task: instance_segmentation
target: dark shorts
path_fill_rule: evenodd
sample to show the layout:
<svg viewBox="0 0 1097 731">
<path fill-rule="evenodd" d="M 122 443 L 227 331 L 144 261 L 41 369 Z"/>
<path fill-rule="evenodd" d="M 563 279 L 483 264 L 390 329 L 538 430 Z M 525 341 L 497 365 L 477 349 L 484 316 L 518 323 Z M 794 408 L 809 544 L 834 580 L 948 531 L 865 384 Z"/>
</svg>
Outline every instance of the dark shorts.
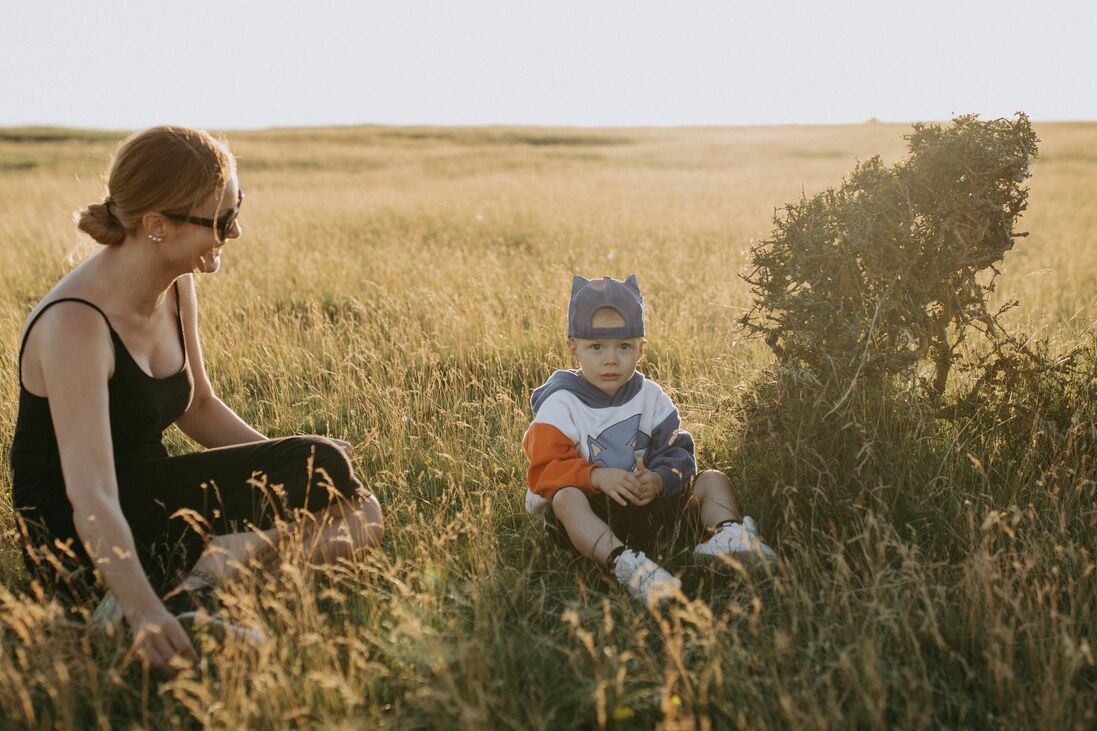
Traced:
<svg viewBox="0 0 1097 731">
<path fill-rule="evenodd" d="M 138 462 L 116 469 L 120 506 L 132 533 L 139 560 L 154 589 L 161 595 L 172 588 L 190 571 L 212 537 L 252 529 L 266 530 L 280 521 L 294 521 L 298 511 L 317 512 L 338 501 L 364 494 L 345 452 L 330 440 L 319 437 L 290 437 Z M 26 531 L 24 558 L 30 575 L 62 598 L 80 602 L 101 593 L 75 527 L 71 505 L 61 484 L 26 491 L 15 506 Z"/>
<path fill-rule="evenodd" d="M 630 505 L 622 506 L 601 493 L 584 493 L 588 500 L 594 513 L 608 525 L 613 533 L 624 543 L 632 548 L 654 554 L 659 544 L 670 545 L 681 539 L 696 541 L 702 533 L 698 515 L 688 504 L 693 492 L 686 490 L 676 496 L 657 498 L 645 506 Z M 555 516 L 550 503 L 545 512 L 546 527 L 555 542 L 566 549 L 576 551 L 563 526 Z"/>
</svg>

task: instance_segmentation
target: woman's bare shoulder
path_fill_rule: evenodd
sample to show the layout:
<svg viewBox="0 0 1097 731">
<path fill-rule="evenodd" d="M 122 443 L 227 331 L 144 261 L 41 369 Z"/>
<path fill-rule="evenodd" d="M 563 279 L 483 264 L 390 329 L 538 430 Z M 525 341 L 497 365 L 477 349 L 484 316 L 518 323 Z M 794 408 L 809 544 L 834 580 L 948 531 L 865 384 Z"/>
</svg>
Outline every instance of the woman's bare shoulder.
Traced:
<svg viewBox="0 0 1097 731">
<path fill-rule="evenodd" d="M 109 337 L 110 327 L 106 316 L 97 308 L 85 300 L 68 300 L 57 298 L 42 303 L 36 315 L 27 322 L 32 329 L 24 335 L 27 351 L 35 350 L 63 354 L 73 354 L 112 350 Z"/>
<path fill-rule="evenodd" d="M 107 362 L 112 369 L 113 347 L 109 334 L 110 328 L 108 317 L 101 310 L 100 295 L 83 274 L 81 266 L 67 274 L 39 301 L 26 318 L 20 337 L 23 354 L 20 366 L 24 384 L 34 393 L 41 393 L 44 388 L 42 366 L 45 361 L 61 365 L 75 365 L 91 361 Z"/>
<path fill-rule="evenodd" d="M 27 316 L 24 325 L 24 329 L 47 308 L 54 309 L 61 306 L 51 304 L 60 300 L 83 300 L 99 306 L 100 293 L 91 285 L 92 281 L 84 272 L 88 262 L 84 262 L 57 281 L 54 285 L 39 301 Z M 74 308 L 64 308 L 69 311 Z M 91 309 L 85 305 L 84 309 Z"/>
</svg>

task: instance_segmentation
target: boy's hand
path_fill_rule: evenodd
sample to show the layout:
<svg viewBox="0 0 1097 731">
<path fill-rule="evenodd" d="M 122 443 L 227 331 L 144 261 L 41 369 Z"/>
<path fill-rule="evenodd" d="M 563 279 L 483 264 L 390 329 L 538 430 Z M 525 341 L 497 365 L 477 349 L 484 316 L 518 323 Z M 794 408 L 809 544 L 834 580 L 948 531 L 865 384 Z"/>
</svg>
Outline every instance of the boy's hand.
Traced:
<svg viewBox="0 0 1097 731">
<path fill-rule="evenodd" d="M 637 459 L 635 474 L 640 485 L 640 491 L 634 503 L 638 505 L 645 505 L 649 503 L 657 497 L 662 494 L 663 485 L 661 476 L 656 472 L 650 470 L 646 467 L 641 459 Z"/>
<path fill-rule="evenodd" d="M 600 467 L 591 472 L 591 483 L 598 490 L 619 504 L 625 506 L 630 502 L 636 503 L 642 490 L 637 474 L 616 468 Z"/>
</svg>

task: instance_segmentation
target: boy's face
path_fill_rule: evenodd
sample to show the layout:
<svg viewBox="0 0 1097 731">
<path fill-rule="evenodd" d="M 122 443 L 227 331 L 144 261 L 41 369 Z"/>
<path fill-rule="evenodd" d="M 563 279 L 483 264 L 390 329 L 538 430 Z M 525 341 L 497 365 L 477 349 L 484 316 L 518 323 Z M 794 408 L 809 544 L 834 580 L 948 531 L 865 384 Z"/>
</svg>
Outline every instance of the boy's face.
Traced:
<svg viewBox="0 0 1097 731">
<path fill-rule="evenodd" d="M 582 377 L 611 398 L 635 373 L 637 363 L 642 357 L 646 340 L 640 337 L 633 338 L 597 340 L 579 338 L 568 338 L 568 346 L 571 354 L 577 359 Z M 591 324 L 595 328 L 623 327 L 626 323 L 619 313 L 609 308 L 601 308 L 594 313 Z"/>
</svg>

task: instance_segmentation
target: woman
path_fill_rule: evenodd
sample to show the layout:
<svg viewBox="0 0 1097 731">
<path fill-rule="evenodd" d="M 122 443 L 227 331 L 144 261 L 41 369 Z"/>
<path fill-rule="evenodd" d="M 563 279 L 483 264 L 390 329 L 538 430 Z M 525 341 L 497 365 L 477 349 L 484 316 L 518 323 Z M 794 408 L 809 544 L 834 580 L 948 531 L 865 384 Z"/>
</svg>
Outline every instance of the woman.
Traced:
<svg viewBox="0 0 1097 731">
<path fill-rule="evenodd" d="M 242 234 L 237 218 L 244 195 L 237 182 L 235 162 L 226 145 L 200 130 L 157 126 L 123 141 L 110 168 L 107 199 L 80 212 L 78 227 L 106 247 L 61 279 L 29 316 L 20 349 L 20 405 L 12 448 L 13 502 L 24 526 L 26 563 L 32 574 L 75 598 L 85 598 L 96 569 L 134 631 L 138 650 L 154 664 L 166 667 L 173 657 L 194 657 L 188 637 L 168 606 L 185 609 L 193 592 L 232 575 L 230 566 L 269 559 L 282 535 L 275 523 L 307 518 L 301 526 L 309 559 L 328 563 L 379 543 L 383 532 L 379 503 L 356 480 L 345 451 L 349 445 L 315 436 L 268 440 L 216 397 L 204 369 L 197 325 L 196 274 L 217 272 L 223 245 Z M 162 443 L 162 431 L 172 423 L 209 450 L 170 458 Z"/>
</svg>

